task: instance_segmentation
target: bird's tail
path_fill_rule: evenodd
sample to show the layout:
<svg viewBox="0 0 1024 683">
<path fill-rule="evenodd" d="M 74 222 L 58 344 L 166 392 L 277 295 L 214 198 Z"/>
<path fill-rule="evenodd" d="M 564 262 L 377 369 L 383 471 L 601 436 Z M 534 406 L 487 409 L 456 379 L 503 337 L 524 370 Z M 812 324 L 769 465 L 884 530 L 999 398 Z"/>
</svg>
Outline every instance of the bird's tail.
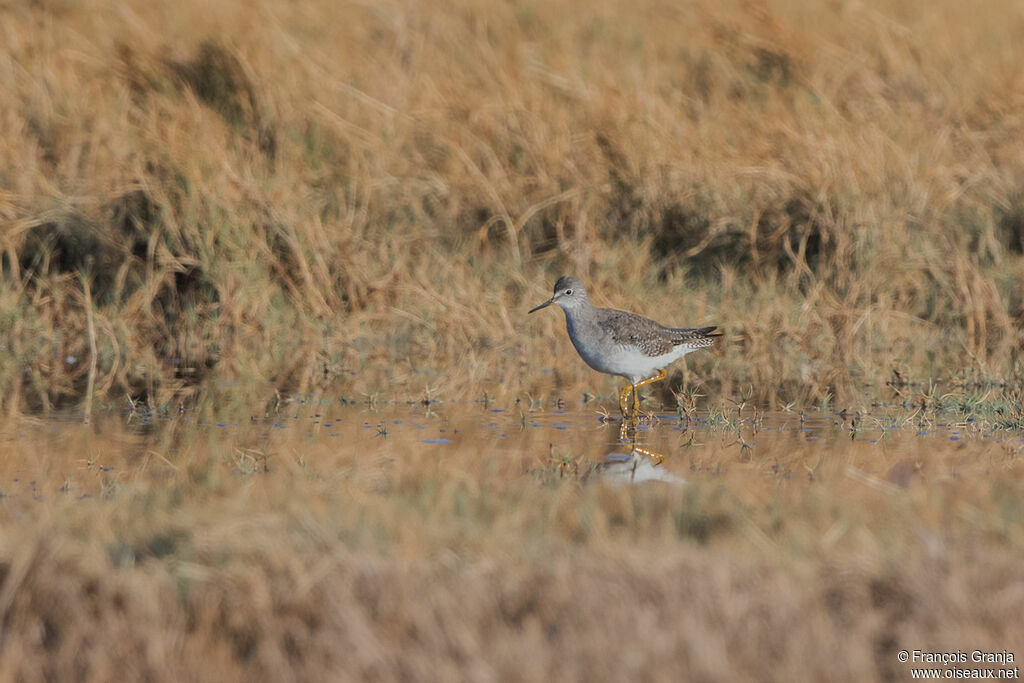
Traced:
<svg viewBox="0 0 1024 683">
<path fill-rule="evenodd" d="M 710 326 L 706 327 L 694 329 L 693 332 L 696 336 L 703 337 L 721 337 L 724 333 L 720 331 L 716 331 L 719 326 Z"/>
</svg>

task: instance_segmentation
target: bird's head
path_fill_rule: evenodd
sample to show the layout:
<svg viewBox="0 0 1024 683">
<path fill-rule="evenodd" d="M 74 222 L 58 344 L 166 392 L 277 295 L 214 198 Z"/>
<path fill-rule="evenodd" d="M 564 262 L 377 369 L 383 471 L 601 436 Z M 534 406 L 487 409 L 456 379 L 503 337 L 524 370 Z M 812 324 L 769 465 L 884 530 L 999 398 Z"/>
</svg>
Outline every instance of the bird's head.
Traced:
<svg viewBox="0 0 1024 683">
<path fill-rule="evenodd" d="M 527 313 L 532 313 L 552 304 L 556 304 L 566 310 L 585 305 L 589 302 L 587 294 L 581 281 L 573 277 L 563 276 L 555 282 L 553 295 L 550 299 L 532 309 Z"/>
</svg>

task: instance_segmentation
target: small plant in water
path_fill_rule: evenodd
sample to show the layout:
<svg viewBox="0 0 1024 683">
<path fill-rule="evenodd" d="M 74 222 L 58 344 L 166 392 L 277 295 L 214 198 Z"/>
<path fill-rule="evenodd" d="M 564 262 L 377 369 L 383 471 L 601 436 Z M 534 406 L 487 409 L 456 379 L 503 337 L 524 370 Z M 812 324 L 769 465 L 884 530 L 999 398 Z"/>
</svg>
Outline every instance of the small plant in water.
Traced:
<svg viewBox="0 0 1024 683">
<path fill-rule="evenodd" d="M 714 408 L 709 408 L 706 423 L 710 427 L 715 428 L 724 426 L 728 424 L 729 420 L 725 412 Z"/>
<path fill-rule="evenodd" d="M 680 420 L 685 422 L 688 427 L 697 416 L 697 399 L 703 397 L 696 388 L 692 388 L 682 392 L 674 392 L 677 404 L 677 414 Z"/>
</svg>

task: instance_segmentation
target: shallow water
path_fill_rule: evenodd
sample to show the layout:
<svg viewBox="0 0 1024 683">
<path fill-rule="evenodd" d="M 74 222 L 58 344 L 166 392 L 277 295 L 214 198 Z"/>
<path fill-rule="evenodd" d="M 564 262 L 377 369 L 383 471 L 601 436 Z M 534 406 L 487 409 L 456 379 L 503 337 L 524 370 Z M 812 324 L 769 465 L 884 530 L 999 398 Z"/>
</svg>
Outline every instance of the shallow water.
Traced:
<svg viewBox="0 0 1024 683">
<path fill-rule="evenodd" d="M 653 480 L 677 487 L 688 481 L 716 480 L 755 494 L 778 486 L 845 481 L 892 492 L 938 480 L 996 476 L 1002 464 L 1024 453 L 1024 434 L 996 429 L 970 421 L 927 419 L 895 409 L 857 416 L 827 412 L 702 412 L 685 419 L 673 414 L 652 415 L 633 428 L 587 409 L 534 410 L 517 405 L 504 408 L 475 403 L 347 405 L 309 398 L 294 400 L 274 413 L 211 417 L 187 412 L 149 415 L 116 410 L 87 421 L 78 412 L 10 419 L 0 426 L 0 504 L 61 498 L 84 499 L 114 495 L 123 484 L 156 479 L 211 460 L 237 476 L 271 475 L 281 467 L 302 467 L 333 476 L 374 479 L 408 462 L 445 462 L 457 469 L 461 458 L 473 472 L 482 458 L 505 477 L 577 478 L 588 484 L 596 480 L 635 484 Z"/>
<path fill-rule="evenodd" d="M 1023 433 L 887 407 L 866 415 L 740 410 L 737 406 L 696 413 L 688 420 L 662 413 L 626 430 L 585 405 L 556 410 L 474 403 L 350 405 L 300 396 L 257 412 L 228 414 L 211 404 L 150 416 L 114 409 L 85 422 L 81 413 L 11 418 L 0 422 L 1 573 L 14 578 L 8 631 L 37 647 L 39 660 L 116 652 L 123 641 L 136 638 L 135 652 L 151 652 L 151 643 L 189 643 L 166 661 L 194 662 L 193 652 L 235 653 L 218 666 L 266 670 L 265 662 L 314 661 L 288 655 L 297 643 L 327 660 L 337 651 L 398 660 L 422 649 L 427 672 L 446 643 L 471 642 L 488 656 L 514 645 L 509 662 L 542 655 L 559 664 L 582 642 L 605 669 L 621 660 L 622 634 L 638 633 L 629 655 L 670 672 L 691 670 L 667 656 L 700 659 L 724 644 L 713 669 L 729 672 L 736 652 L 758 672 L 791 642 L 811 643 L 809 653 L 852 642 L 851 652 L 814 670 L 815 679 L 835 678 L 832 662 L 896 661 L 895 650 L 962 642 L 996 651 L 1019 642 Z M 46 633 L 59 633 L 68 646 L 46 649 Z M 256 641 L 268 659 L 250 659 Z M 599 680 L 596 668 L 574 677 Z"/>
</svg>

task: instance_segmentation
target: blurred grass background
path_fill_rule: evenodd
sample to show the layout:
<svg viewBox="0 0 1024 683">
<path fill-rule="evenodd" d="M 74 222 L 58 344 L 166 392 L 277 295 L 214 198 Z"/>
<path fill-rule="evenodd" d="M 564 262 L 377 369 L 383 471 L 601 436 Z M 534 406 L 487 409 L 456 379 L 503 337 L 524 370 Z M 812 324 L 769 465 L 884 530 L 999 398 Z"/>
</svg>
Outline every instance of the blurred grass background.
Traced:
<svg viewBox="0 0 1024 683">
<path fill-rule="evenodd" d="M 965 3 L 948 0 L 841 2 L 519 2 L 241 3 L 41 0 L 0 4 L 0 174 L 2 383 L 6 408 L 45 408 L 79 400 L 86 388 L 90 352 L 87 309 L 93 309 L 98 392 L 170 401 L 214 375 L 284 392 L 318 390 L 351 395 L 474 397 L 542 393 L 598 381 L 567 346 L 560 315 L 524 317 L 563 272 L 584 278 L 599 304 L 635 310 L 675 325 L 720 324 L 729 336 L 715 353 L 690 356 L 691 379 L 709 392 L 819 399 L 890 380 L 1017 381 L 1024 373 L 1024 168 L 1024 9 L 1016 2 Z"/>
</svg>

